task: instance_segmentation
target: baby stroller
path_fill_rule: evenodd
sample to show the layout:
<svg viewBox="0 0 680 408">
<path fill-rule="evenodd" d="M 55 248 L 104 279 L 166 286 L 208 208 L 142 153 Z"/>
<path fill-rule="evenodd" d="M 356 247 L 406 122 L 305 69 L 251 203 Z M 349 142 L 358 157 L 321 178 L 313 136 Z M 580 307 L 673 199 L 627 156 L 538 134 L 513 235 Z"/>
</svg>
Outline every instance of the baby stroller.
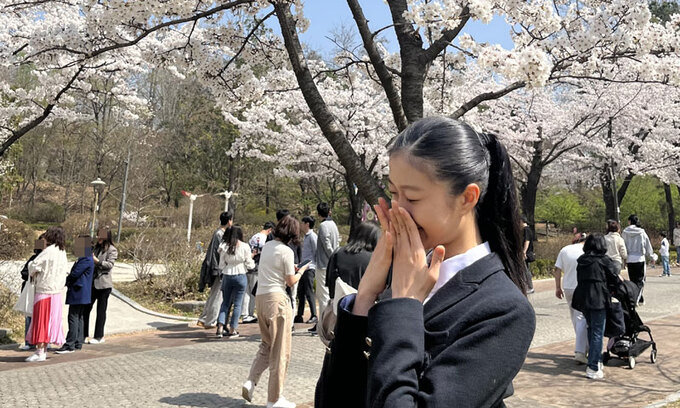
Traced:
<svg viewBox="0 0 680 408">
<path fill-rule="evenodd" d="M 612 308 L 608 311 L 605 335 L 610 338 L 607 349 L 603 354 L 603 364 L 607 364 L 613 355 L 627 361 L 630 369 L 635 367 L 637 358 L 651 346 L 650 359 L 651 363 L 656 363 L 657 349 L 650 328 L 644 324 L 636 311 L 636 305 L 640 290 L 636 284 L 630 281 L 622 281 L 614 288 L 613 297 L 620 302 L 612 302 Z M 649 341 L 641 339 L 639 335 L 644 332 L 649 337 Z"/>
</svg>

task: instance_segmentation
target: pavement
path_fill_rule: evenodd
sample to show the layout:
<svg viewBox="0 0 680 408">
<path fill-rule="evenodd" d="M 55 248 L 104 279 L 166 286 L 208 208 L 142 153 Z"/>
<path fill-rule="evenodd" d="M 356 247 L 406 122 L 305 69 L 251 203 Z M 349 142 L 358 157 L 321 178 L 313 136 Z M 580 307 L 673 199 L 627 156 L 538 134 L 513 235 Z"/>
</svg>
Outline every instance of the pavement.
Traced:
<svg viewBox="0 0 680 408">
<path fill-rule="evenodd" d="M 240 385 L 246 377 L 259 343 L 257 324 L 243 324 L 238 327 L 242 335 L 239 339 L 216 339 L 213 332 L 185 323 L 162 326 L 157 317 L 142 313 L 137 323 L 146 328 L 158 326 L 157 330 L 115 335 L 112 329 L 118 325 L 132 327 L 132 311 L 122 305 L 119 311 L 110 302 L 106 344 L 86 345 L 82 351 L 65 355 L 50 353 L 46 362 L 29 364 L 22 361 L 29 353 L 11 349 L 0 349 L 0 407 L 104 406 L 165 407 L 171 406 L 220 407 L 265 406 L 267 373 L 263 377 L 255 393 L 254 404 L 247 404 L 240 398 Z M 660 268 L 648 270 L 645 305 L 638 310 L 642 318 L 650 327 L 658 348 L 657 364 L 650 364 L 648 352 L 640 356 L 633 371 L 621 360 L 613 360 L 605 369 L 605 379 L 598 382 L 584 378 L 585 366 L 573 362 L 573 333 L 565 301 L 554 297 L 554 282 L 550 280 L 535 282 L 537 292 L 529 297 L 537 314 L 537 331 L 524 366 L 514 381 L 515 395 L 505 401 L 509 407 L 571 407 L 575 406 L 642 407 L 680 396 L 680 299 L 680 269 L 673 268 L 674 277 L 659 278 Z M 315 385 L 321 366 L 325 349 L 320 341 L 304 332 L 309 325 L 298 325 L 293 340 L 293 353 L 283 394 L 303 408 L 312 406 Z"/>
</svg>

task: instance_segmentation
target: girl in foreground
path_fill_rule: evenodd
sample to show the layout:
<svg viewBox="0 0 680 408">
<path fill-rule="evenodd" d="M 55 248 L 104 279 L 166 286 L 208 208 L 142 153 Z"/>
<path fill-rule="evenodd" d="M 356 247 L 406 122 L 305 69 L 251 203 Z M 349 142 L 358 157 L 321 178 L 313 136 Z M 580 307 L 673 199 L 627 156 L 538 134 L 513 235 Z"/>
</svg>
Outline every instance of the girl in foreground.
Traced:
<svg viewBox="0 0 680 408">
<path fill-rule="evenodd" d="M 340 303 L 334 341 L 326 355 L 315 398 L 315 407 L 476 407 L 503 406 L 503 399 L 512 394 L 512 381 L 524 362 L 535 328 L 535 315 L 525 295 L 527 285 L 522 250 L 521 224 L 516 202 L 515 187 L 507 152 L 495 136 L 478 133 L 465 124 L 446 118 L 426 118 L 412 124 L 398 136 L 389 149 L 390 162 L 389 185 L 393 200 L 391 210 L 383 199 L 375 208 L 381 225 L 382 234 L 356 294 L 345 297 Z M 384 287 L 392 266 L 391 288 Z"/>
</svg>

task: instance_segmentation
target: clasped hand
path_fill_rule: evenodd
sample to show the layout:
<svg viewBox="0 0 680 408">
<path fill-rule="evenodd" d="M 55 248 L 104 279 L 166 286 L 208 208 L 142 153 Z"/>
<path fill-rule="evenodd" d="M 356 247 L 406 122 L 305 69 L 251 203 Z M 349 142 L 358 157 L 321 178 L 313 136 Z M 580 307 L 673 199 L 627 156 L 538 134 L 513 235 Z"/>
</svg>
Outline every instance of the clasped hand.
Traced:
<svg viewBox="0 0 680 408">
<path fill-rule="evenodd" d="M 418 228 L 410 214 L 395 201 L 392 202 L 392 208 L 389 208 L 386 201 L 380 197 L 379 204 L 374 206 L 381 228 L 381 234 L 366 271 L 360 282 L 353 310 L 353 314 L 366 315 L 380 293 L 384 290 L 389 269 L 392 264 L 392 298 L 414 298 L 422 302 L 431 291 L 438 278 L 440 267 L 445 255 L 444 246 L 438 246 L 434 249 L 431 262 L 428 267 L 426 253 L 419 235 Z"/>
</svg>

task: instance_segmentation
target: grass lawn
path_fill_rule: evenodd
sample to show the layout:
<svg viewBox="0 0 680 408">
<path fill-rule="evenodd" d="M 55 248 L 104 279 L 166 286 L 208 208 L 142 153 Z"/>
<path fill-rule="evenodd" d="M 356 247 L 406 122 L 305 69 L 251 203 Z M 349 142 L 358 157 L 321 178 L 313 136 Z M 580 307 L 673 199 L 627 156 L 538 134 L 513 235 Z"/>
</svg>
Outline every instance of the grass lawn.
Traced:
<svg viewBox="0 0 680 408">
<path fill-rule="evenodd" d="M 146 308 L 157 312 L 188 317 L 198 317 L 198 313 L 184 312 L 172 307 L 173 303 L 181 301 L 196 300 L 203 300 L 207 299 L 208 291 L 202 293 L 194 292 L 187 294 L 181 298 L 170 298 L 166 296 L 160 291 L 155 289 L 153 285 L 147 282 L 141 281 L 135 281 L 133 282 L 120 282 L 115 284 L 115 288 L 128 297 Z"/>
</svg>

